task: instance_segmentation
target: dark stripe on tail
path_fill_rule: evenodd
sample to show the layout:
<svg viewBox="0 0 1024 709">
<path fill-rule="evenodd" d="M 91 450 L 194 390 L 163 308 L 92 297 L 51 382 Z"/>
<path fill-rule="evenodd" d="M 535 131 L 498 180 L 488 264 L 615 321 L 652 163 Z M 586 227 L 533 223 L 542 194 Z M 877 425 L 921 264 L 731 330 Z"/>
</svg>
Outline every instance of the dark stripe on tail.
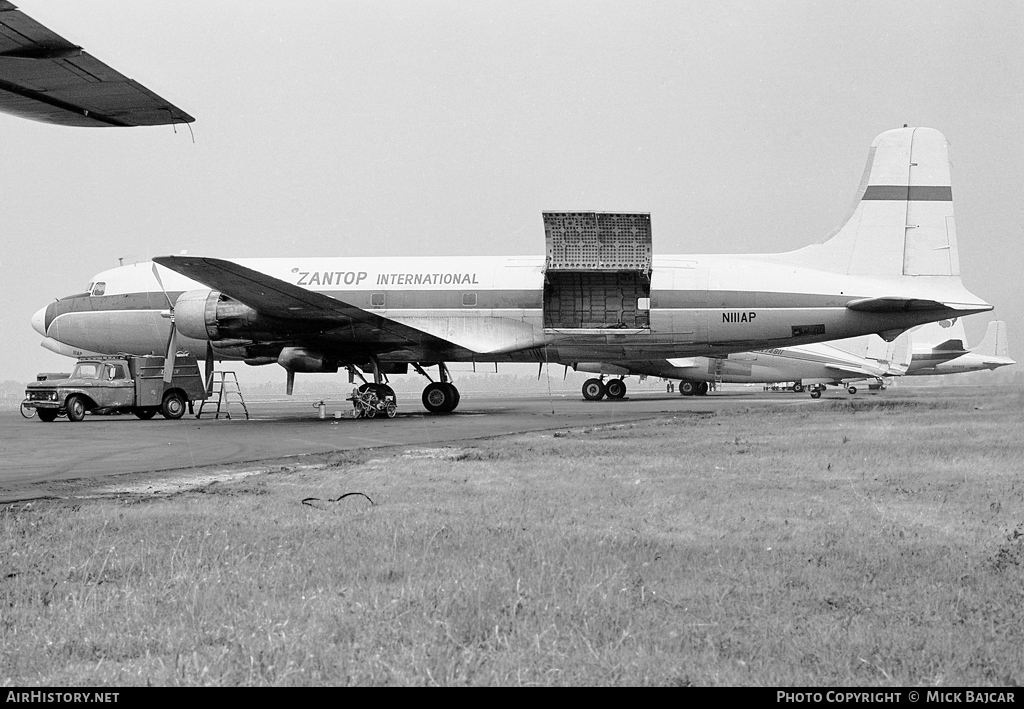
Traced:
<svg viewBox="0 0 1024 709">
<path fill-rule="evenodd" d="M 928 186 L 870 185 L 866 189 L 862 200 L 924 201 L 952 201 L 951 186 Z"/>
</svg>

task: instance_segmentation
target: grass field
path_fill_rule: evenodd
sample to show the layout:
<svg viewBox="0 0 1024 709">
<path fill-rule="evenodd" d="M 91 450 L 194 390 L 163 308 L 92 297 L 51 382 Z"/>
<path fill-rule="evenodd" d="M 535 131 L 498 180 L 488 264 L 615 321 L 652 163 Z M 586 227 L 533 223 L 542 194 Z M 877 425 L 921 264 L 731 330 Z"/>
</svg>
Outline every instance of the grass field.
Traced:
<svg viewBox="0 0 1024 709">
<path fill-rule="evenodd" d="M 1019 685 L 1024 683 L 1024 393 L 971 388 L 965 392 L 931 391 L 691 415 L 636 424 L 502 437 L 462 447 L 347 455 L 326 466 L 274 472 L 175 496 L 9 506 L 0 512 L 0 684 L 13 685 L 882 685 Z"/>
</svg>

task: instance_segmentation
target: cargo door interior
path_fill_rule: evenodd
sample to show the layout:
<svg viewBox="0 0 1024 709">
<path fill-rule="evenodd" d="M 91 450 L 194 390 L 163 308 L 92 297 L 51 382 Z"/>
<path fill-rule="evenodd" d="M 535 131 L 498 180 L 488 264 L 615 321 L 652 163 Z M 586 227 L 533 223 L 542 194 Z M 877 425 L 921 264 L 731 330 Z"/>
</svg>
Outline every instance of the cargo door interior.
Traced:
<svg viewBox="0 0 1024 709">
<path fill-rule="evenodd" d="M 552 330 L 606 330 L 611 329 L 641 331 L 650 329 L 650 305 L 652 258 L 650 214 L 583 212 L 544 212 L 543 216 L 547 251 L 544 287 L 544 328 Z"/>
</svg>

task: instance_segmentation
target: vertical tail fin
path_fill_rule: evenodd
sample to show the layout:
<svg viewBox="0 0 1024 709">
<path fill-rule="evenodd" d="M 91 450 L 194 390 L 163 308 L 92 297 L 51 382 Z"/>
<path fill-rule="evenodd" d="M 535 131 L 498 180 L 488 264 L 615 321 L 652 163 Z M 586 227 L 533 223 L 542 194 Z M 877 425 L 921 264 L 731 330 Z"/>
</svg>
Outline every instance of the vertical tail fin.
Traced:
<svg viewBox="0 0 1024 709">
<path fill-rule="evenodd" d="M 944 276 L 959 279 L 960 272 L 955 230 L 947 140 L 939 131 L 927 128 L 903 128 L 885 132 L 875 139 L 870 149 L 866 168 L 852 209 L 846 221 L 822 242 L 784 255 L 788 259 L 811 267 L 847 274 L 891 276 Z"/>
<path fill-rule="evenodd" d="M 974 353 L 991 356 L 1000 357 L 1009 357 L 1007 340 L 1005 322 L 1001 321 L 991 321 L 988 326 L 985 336 L 981 343 L 971 350 Z"/>
</svg>

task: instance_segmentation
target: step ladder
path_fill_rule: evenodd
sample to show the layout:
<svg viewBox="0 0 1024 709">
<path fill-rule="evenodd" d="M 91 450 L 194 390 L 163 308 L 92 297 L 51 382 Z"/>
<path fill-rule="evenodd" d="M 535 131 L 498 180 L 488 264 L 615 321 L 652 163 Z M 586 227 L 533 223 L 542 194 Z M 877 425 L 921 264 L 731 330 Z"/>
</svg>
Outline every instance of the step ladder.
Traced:
<svg viewBox="0 0 1024 709">
<path fill-rule="evenodd" d="M 716 391 L 720 389 L 720 387 L 724 380 L 723 372 L 724 364 L 724 360 L 718 359 L 714 368 L 713 377 L 713 382 L 711 388 L 712 391 Z"/>
<path fill-rule="evenodd" d="M 215 419 L 219 419 L 222 409 L 227 419 L 231 419 L 230 408 L 232 403 L 241 406 L 247 421 L 250 417 L 241 392 L 235 371 L 213 371 L 211 380 L 207 385 L 208 396 L 201 404 L 195 418 L 200 419 L 206 404 L 213 405 L 213 400 L 216 396 L 216 406 Z"/>
</svg>

